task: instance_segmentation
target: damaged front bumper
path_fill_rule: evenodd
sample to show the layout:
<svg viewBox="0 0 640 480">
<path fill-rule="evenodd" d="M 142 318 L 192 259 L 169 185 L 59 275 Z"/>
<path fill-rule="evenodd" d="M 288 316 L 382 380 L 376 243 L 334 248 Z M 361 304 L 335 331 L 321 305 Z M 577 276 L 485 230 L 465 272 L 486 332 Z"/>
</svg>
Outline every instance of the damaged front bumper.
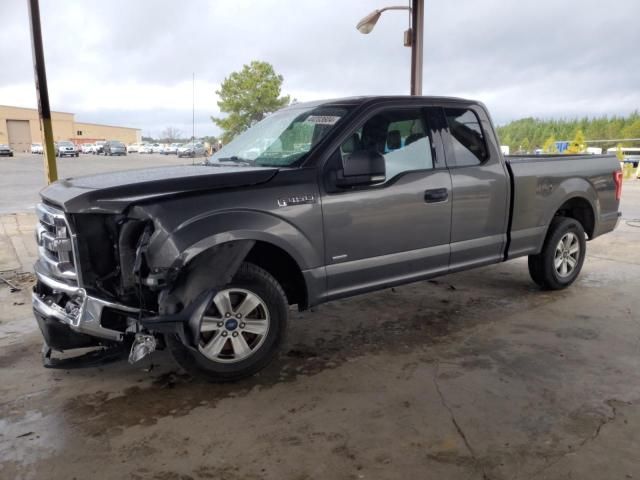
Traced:
<svg viewBox="0 0 640 480">
<path fill-rule="evenodd" d="M 56 279 L 38 262 L 35 266 L 37 282 L 32 294 L 32 304 L 34 313 L 45 341 L 43 356 L 45 366 L 57 368 L 71 368 L 68 362 L 54 361 L 51 357 L 51 350 L 63 351 L 87 347 L 109 347 L 104 353 L 111 359 L 110 351 L 117 351 L 128 348 L 124 338 L 133 339 L 129 358 L 132 363 L 139 360 L 156 349 L 155 334 L 176 334 L 187 347 L 194 348 L 198 340 L 201 323 L 207 307 L 211 304 L 215 291 L 209 290 L 203 292 L 191 303 L 177 314 L 158 316 L 148 316 L 149 312 L 141 312 L 140 309 L 108 301 L 91 295 L 83 288 Z M 118 330 L 104 323 L 115 315 L 121 319 Z M 90 356 L 84 355 L 78 359 L 88 360 L 87 367 L 96 363 L 95 355 Z"/>
<path fill-rule="evenodd" d="M 88 294 L 84 289 L 72 284 L 61 281 L 50 275 L 38 262 L 35 266 L 35 272 L 37 279 L 37 283 L 32 294 L 32 304 L 34 313 L 47 344 L 55 350 L 63 350 L 91 346 L 106 345 L 122 342 L 126 329 L 115 329 L 103 325 L 103 316 L 107 309 L 116 314 L 120 314 L 124 318 L 130 316 L 134 319 L 140 314 L 139 309 L 111 302 Z"/>
</svg>

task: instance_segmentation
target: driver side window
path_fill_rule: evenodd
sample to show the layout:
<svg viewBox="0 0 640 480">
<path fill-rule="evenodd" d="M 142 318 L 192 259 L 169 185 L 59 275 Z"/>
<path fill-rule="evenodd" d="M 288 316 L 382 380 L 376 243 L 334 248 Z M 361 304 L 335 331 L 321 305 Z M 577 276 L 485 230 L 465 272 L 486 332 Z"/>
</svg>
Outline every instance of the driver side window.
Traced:
<svg viewBox="0 0 640 480">
<path fill-rule="evenodd" d="M 433 169 L 433 163 L 431 143 L 421 109 L 399 109 L 397 110 L 390 110 L 377 114 L 369 119 L 340 145 L 340 154 L 343 164 L 349 161 L 350 155 L 359 150 L 363 150 L 380 153 L 384 158 L 386 174 L 386 182 L 404 172 L 419 170 Z"/>
</svg>

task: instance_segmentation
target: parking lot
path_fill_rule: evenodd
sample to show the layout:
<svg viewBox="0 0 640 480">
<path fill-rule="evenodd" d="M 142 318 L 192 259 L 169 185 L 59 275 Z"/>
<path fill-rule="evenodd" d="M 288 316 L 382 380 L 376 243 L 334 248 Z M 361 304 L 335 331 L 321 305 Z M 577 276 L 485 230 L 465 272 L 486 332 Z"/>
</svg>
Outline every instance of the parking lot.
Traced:
<svg viewBox="0 0 640 480">
<path fill-rule="evenodd" d="M 0 178 L 2 178 L 2 188 L 0 192 L 0 214 L 32 210 L 34 205 L 38 200 L 38 191 L 46 185 L 42 155 L 20 153 L 16 153 L 14 157 L 0 157 Z M 164 165 L 190 163 L 192 159 L 186 158 L 179 158 L 175 155 L 149 154 L 140 154 L 135 153 L 125 156 L 109 156 L 82 154 L 78 157 L 65 157 L 57 159 L 59 178 L 92 174 L 103 172 L 141 168 Z"/>
<path fill-rule="evenodd" d="M 399 478 L 456 479 L 579 479 L 640 478 L 640 416 L 640 222 L 640 181 L 625 181 L 623 196 L 624 219 L 615 232 L 589 243 L 587 260 L 580 278 L 569 290 L 543 293 L 532 284 L 523 259 L 327 304 L 305 313 L 292 312 L 288 339 L 278 360 L 258 376 L 238 383 L 219 385 L 192 380 L 178 369 L 167 352 L 157 352 L 139 365 L 116 363 L 98 368 L 68 371 L 43 369 L 40 360 L 41 337 L 31 313 L 28 276 L 16 277 L 23 290 L 14 293 L 4 284 L 0 289 L 0 478 L 268 479 L 395 479 Z M 41 158 L 17 158 L 0 162 L 0 172 L 10 189 L 2 191 L 2 210 L 28 209 L 35 202 L 33 185 L 41 180 Z M 61 160 L 61 176 L 185 161 L 174 157 L 132 155 L 123 158 L 85 157 Z"/>
</svg>

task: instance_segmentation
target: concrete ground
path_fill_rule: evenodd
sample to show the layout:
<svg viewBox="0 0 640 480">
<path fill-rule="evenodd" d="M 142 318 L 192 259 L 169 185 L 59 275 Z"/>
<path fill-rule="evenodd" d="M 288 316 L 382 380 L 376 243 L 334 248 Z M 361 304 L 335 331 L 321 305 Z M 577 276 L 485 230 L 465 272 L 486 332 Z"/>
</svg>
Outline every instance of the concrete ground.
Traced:
<svg viewBox="0 0 640 480">
<path fill-rule="evenodd" d="M 523 259 L 323 305 L 311 312 L 292 312 L 288 339 L 279 359 L 258 376 L 235 384 L 217 385 L 192 380 L 179 371 L 167 352 L 158 352 L 138 366 L 119 363 L 93 369 L 66 371 L 42 369 L 39 356 L 41 338 L 30 312 L 27 276 L 14 278 L 24 290 L 12 293 L 8 287 L 0 288 L 0 478 L 51 479 L 89 478 L 176 479 L 542 479 L 640 479 L 640 222 L 640 181 L 625 182 L 623 210 L 626 217 L 617 231 L 587 244 L 589 253 L 579 280 L 568 290 L 544 293 L 532 285 Z"/>
</svg>

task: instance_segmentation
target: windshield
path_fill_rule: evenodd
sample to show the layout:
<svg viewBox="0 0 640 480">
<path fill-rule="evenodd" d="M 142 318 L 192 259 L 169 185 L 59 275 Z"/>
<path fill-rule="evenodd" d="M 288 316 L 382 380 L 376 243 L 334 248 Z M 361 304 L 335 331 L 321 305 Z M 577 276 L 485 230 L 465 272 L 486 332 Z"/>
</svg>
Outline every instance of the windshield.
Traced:
<svg viewBox="0 0 640 480">
<path fill-rule="evenodd" d="M 59 145 L 67 147 L 70 146 L 74 146 L 74 144 L 72 142 L 62 141 L 60 143 L 59 141 Z"/>
<path fill-rule="evenodd" d="M 308 108 L 289 108 L 273 113 L 244 132 L 239 135 L 208 159 L 208 163 L 218 163 L 233 162 L 246 163 L 264 166 L 290 166 L 309 152 L 335 125 L 348 112 L 346 108 L 320 106 Z"/>
</svg>

